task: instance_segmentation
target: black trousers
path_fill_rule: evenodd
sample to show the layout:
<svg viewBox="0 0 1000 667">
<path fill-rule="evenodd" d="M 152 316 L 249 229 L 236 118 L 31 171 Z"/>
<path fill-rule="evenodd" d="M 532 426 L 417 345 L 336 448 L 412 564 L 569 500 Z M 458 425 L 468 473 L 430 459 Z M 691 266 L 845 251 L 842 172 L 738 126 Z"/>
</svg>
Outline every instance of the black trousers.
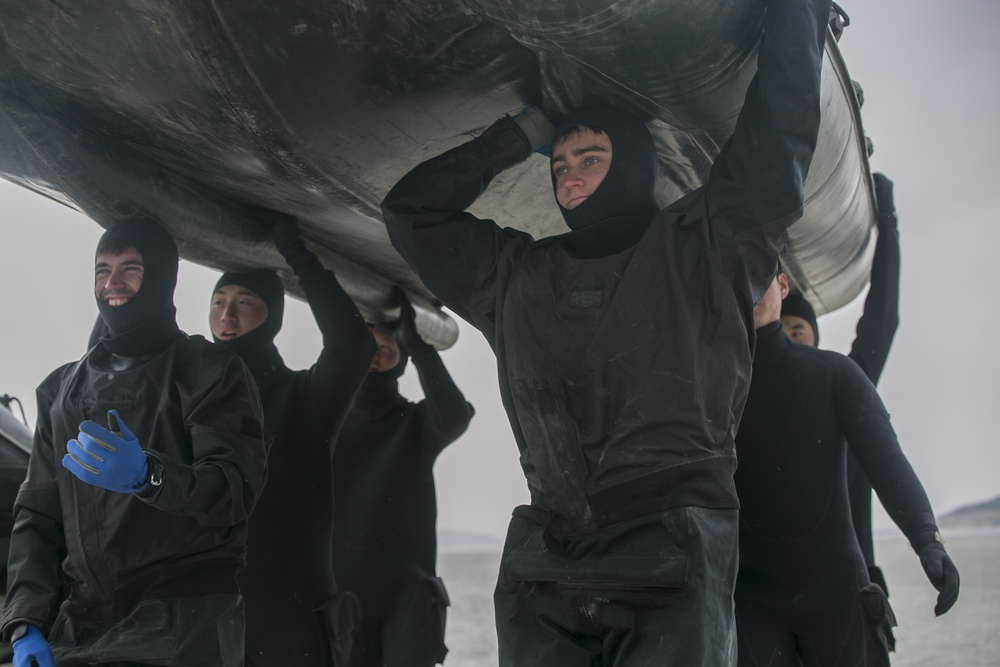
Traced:
<svg viewBox="0 0 1000 667">
<path fill-rule="evenodd" d="M 693 507 L 672 509 L 589 533 L 568 535 L 553 533 L 545 510 L 524 506 L 516 508 L 510 525 L 495 594 L 495 605 L 500 667 L 728 667 L 735 664 L 736 639 L 733 606 L 733 590 L 737 570 L 738 510 L 711 510 Z"/>
</svg>

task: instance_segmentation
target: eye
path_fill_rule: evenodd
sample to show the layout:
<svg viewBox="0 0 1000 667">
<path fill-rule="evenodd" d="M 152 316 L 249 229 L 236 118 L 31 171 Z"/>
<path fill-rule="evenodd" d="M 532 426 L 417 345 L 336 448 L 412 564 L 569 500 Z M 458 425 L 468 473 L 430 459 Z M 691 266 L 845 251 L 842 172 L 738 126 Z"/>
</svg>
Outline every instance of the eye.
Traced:
<svg viewBox="0 0 1000 667">
<path fill-rule="evenodd" d="M 584 161 L 585 166 L 592 166 L 600 162 L 599 158 L 595 156 L 588 156 Z"/>
<path fill-rule="evenodd" d="M 554 174 L 558 177 L 566 174 L 568 170 L 566 166 L 558 166 L 553 168 Z"/>
</svg>

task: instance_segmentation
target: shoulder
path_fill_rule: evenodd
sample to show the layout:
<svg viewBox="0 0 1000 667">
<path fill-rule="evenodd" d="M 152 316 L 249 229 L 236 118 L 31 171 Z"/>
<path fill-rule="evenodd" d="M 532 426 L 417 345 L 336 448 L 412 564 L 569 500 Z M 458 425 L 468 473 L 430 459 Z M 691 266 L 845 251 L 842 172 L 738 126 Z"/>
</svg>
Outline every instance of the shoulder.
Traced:
<svg viewBox="0 0 1000 667">
<path fill-rule="evenodd" d="M 65 363 L 54 370 L 39 384 L 36 391 L 39 395 L 51 398 L 55 396 L 63 382 L 86 357 L 86 354 L 83 359 L 77 361 Z"/>
</svg>

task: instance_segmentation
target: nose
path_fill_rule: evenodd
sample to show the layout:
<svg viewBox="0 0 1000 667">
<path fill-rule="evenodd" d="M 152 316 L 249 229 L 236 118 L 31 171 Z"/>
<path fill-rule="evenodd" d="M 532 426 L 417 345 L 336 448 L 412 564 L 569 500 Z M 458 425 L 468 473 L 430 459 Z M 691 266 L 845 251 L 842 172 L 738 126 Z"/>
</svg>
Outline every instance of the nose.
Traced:
<svg viewBox="0 0 1000 667">
<path fill-rule="evenodd" d="M 234 304 L 230 303 L 226 303 L 223 307 L 220 317 L 220 320 L 224 322 L 230 322 L 236 320 L 235 309 Z"/>
<path fill-rule="evenodd" d="M 118 269 L 114 269 L 109 271 L 104 282 L 104 290 L 112 290 L 123 287 L 127 284 L 124 281 L 122 273 Z"/>
<path fill-rule="evenodd" d="M 563 176 L 563 186 L 569 188 L 582 186 L 584 182 L 580 171 L 574 168 L 570 168 Z"/>
</svg>

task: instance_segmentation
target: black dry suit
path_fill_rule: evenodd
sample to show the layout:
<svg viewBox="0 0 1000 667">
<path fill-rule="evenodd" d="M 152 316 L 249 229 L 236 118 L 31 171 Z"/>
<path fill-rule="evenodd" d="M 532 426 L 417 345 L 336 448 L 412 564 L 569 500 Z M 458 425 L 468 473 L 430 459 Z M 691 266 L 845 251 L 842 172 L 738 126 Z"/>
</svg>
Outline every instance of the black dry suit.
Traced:
<svg viewBox="0 0 1000 667">
<path fill-rule="evenodd" d="M 645 184 L 652 144 L 648 137 L 632 142 L 634 122 L 607 112 L 576 114 L 564 124 L 593 122 L 610 137 L 613 149 L 611 169 L 596 193 L 568 216 L 571 232 L 541 240 L 465 212 L 497 173 L 529 157 L 531 147 L 514 120 L 502 119 L 476 138 L 414 168 L 389 192 L 382 206 L 391 242 L 434 294 L 484 334 L 496 353 L 501 394 L 520 453 L 533 507 L 514 511 L 497 594 L 505 595 L 530 581 L 583 580 L 611 585 L 607 595 L 596 596 L 591 615 L 564 621 L 563 630 L 526 641 L 500 639 L 502 664 L 544 664 L 545 658 L 583 649 L 560 646 L 584 635 L 616 640 L 596 626 L 613 622 L 600 611 L 624 589 L 683 588 L 684 596 L 657 596 L 659 606 L 671 606 L 670 635 L 678 640 L 635 644 L 624 640 L 607 650 L 664 664 L 726 664 L 733 641 L 729 583 L 735 575 L 737 497 L 732 478 L 736 465 L 734 438 L 749 384 L 753 343 L 753 305 L 772 282 L 787 227 L 802 214 L 802 184 L 815 146 L 820 114 L 819 80 L 830 2 L 770 0 L 758 60 L 761 75 L 751 83 L 734 133 L 712 168 L 708 184 L 653 215 Z M 497 602 L 498 628 L 508 628 L 530 613 L 532 597 L 523 586 L 524 596 L 507 608 Z M 625 534 L 649 536 L 649 545 L 629 541 Z M 525 620 L 521 640 L 541 624 Z M 648 558 L 653 543 L 664 558 Z M 703 533 L 723 524 L 711 541 Z M 634 184 L 643 184 L 638 193 L 623 194 Z"/>
<path fill-rule="evenodd" d="M 362 605 L 361 665 L 432 665 L 444 658 L 444 615 L 447 596 L 436 573 L 436 499 L 433 470 L 436 457 L 465 431 L 474 413 L 431 345 L 412 345 L 412 360 L 418 371 L 425 398 L 416 405 L 399 394 L 398 381 L 406 366 L 406 351 L 395 369 L 370 373 L 358 393 L 337 442 L 335 461 L 336 508 L 334 552 L 334 567 L 340 590 L 357 593 Z"/>
<path fill-rule="evenodd" d="M 847 451 L 852 452 L 872 483 L 892 519 L 915 545 L 920 535 L 936 532 L 935 520 L 923 488 L 903 454 L 879 396 L 858 365 L 843 355 L 793 343 L 785 335 L 778 321 L 759 329 L 751 388 L 737 440 L 740 463 L 736 478 L 741 503 L 740 526 L 740 570 L 736 592 L 740 665 L 797 665 L 799 655 L 806 665 L 887 664 L 888 630 L 893 621 L 883 590 L 871 584 L 851 520 L 845 471 Z"/>
<path fill-rule="evenodd" d="M 247 363 L 259 388 L 265 416 L 265 428 L 274 438 L 268 455 L 267 483 L 252 517 L 247 567 L 239 576 L 247 613 L 246 651 L 248 663 L 257 667 L 294 665 L 301 667 L 329 665 L 332 636 L 330 613 L 337 590 L 333 574 L 331 549 L 333 524 L 333 443 L 352 399 L 364 377 L 374 351 L 374 343 L 359 312 L 331 271 L 325 270 L 309 252 L 310 261 L 294 264 L 300 284 L 323 336 L 323 351 L 309 370 L 291 371 L 285 366 L 272 340 L 281 328 L 285 290 L 274 271 L 223 274 L 215 288 L 234 284 L 252 289 L 267 305 L 268 317 L 259 327 L 231 341 L 215 341 L 220 345 L 235 352 Z"/>
<path fill-rule="evenodd" d="M 143 256 L 144 274 L 138 294 L 121 307 L 98 304 L 109 333 L 79 361 L 57 369 L 38 387 L 38 419 L 28 474 L 17 499 L 10 557 L 10 586 L 2 619 L 5 633 L 12 622 L 30 622 L 46 632 L 57 665 L 117 662 L 233 666 L 242 664 L 243 609 L 235 578 L 245 562 L 247 520 L 263 482 L 265 457 L 259 398 L 246 368 L 238 359 L 199 337 L 188 337 L 176 328 L 172 295 L 177 273 L 177 250 L 168 234 L 150 221 L 132 221 L 113 226 L 101 240 L 117 239 L 136 248 Z M 82 481 L 61 466 L 68 439 L 76 438 L 82 421 L 89 419 L 103 425 L 114 408 L 145 450 L 162 463 L 162 486 L 128 494 L 108 491 Z"/>
</svg>

